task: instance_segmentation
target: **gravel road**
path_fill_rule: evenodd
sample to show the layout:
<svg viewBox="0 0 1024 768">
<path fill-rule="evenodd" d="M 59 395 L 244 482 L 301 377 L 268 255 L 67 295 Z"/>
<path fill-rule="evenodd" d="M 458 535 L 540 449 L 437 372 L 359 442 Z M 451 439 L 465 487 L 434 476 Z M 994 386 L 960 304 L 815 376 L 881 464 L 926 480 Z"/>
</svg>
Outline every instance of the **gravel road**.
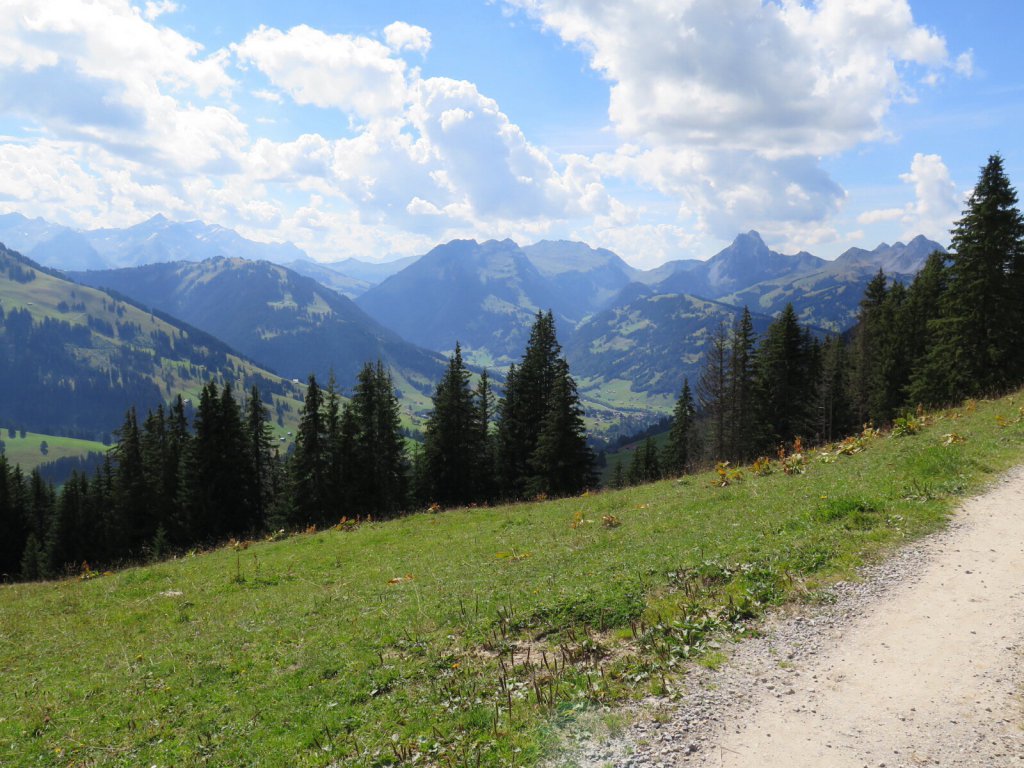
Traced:
<svg viewBox="0 0 1024 768">
<path fill-rule="evenodd" d="M 717 671 L 697 667 L 687 678 L 687 693 L 678 703 L 657 705 L 658 717 L 643 716 L 619 738 L 576 745 L 556 764 L 584 768 L 668 768 L 674 766 L 729 768 L 914 768 L 933 765 L 972 768 L 1024 767 L 1024 467 L 1012 471 L 982 495 L 966 501 L 947 529 L 903 549 L 884 563 L 865 569 L 862 581 L 836 585 L 831 602 L 768 618 L 763 638 L 745 641 L 729 649 L 730 661 Z"/>
</svg>

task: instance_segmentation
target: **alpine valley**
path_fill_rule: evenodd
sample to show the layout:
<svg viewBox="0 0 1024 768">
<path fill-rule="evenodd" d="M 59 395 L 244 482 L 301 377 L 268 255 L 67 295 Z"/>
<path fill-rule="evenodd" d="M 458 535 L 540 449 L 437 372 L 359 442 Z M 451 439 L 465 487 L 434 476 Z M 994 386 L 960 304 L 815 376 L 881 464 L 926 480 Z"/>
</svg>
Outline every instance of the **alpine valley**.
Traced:
<svg viewBox="0 0 1024 768">
<path fill-rule="evenodd" d="M 457 341 L 470 367 L 490 370 L 500 390 L 504 370 L 521 355 L 537 311 L 552 310 L 570 368 L 578 380 L 591 431 L 600 437 L 626 433 L 669 413 L 685 377 L 695 382 L 707 342 L 720 326 L 731 327 L 746 306 L 758 333 L 788 304 L 821 337 L 851 328 L 867 283 L 882 269 L 891 280 L 908 282 L 940 244 L 921 237 L 869 250 L 854 248 L 830 262 L 806 252 L 783 254 L 769 249 L 756 231 L 740 234 L 731 245 L 706 260 L 676 260 L 649 271 L 636 270 L 611 251 L 577 242 L 451 241 L 419 257 L 382 262 L 354 260 L 319 263 L 291 243 L 256 243 L 228 229 L 195 221 L 177 223 L 159 215 L 129 228 L 79 231 L 15 213 L 0 216 L 0 343 L 6 371 L 33 372 L 2 377 L 0 424 L 56 435 L 104 434 L 132 402 L 143 409 L 182 393 L 197 393 L 204 378 L 258 380 L 283 415 L 295 408 L 308 373 L 324 380 L 333 373 L 343 394 L 364 362 L 380 360 L 391 370 L 408 427 L 416 427 L 429 410 L 431 393 Z M 27 391 L 53 392 L 45 412 Z M 60 363 L 33 364 L 44 353 Z"/>
</svg>

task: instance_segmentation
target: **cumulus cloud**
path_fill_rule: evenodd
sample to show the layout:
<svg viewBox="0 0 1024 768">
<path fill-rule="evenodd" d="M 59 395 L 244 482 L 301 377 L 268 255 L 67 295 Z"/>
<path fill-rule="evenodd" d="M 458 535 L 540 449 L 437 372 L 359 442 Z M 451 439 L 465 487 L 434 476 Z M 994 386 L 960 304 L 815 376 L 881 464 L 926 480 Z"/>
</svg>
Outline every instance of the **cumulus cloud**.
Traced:
<svg viewBox="0 0 1024 768">
<path fill-rule="evenodd" d="M 899 221 L 903 226 L 902 239 L 908 239 L 920 234 L 941 243 L 948 243 L 953 222 L 960 216 L 965 196 L 958 191 L 941 156 L 934 154 L 917 153 L 912 160 L 910 170 L 899 177 L 905 184 L 912 185 L 915 199 L 901 208 L 890 208 L 866 211 L 858 216 L 857 222 L 866 225 L 882 222 Z"/>
<path fill-rule="evenodd" d="M 628 0 L 612 3 L 601 0 L 506 0 L 507 5 L 524 11 L 588 57 L 591 67 L 610 82 L 609 118 L 625 145 L 607 165 L 681 200 L 681 214 L 693 214 L 700 229 L 723 238 L 745 228 L 782 229 L 801 223 L 814 226 L 840 208 L 846 194 L 820 167 L 818 158 L 886 137 L 885 118 L 894 103 L 914 100 L 912 73 L 935 74 L 951 70 L 967 76 L 971 70 L 969 53 L 951 61 L 944 38 L 914 22 L 907 0 L 821 0 L 816 3 L 701 0 Z"/>
<path fill-rule="evenodd" d="M 387 45 L 396 52 L 411 51 L 425 55 L 431 49 L 431 33 L 427 29 L 400 21 L 396 21 L 384 28 L 384 34 Z"/>
<path fill-rule="evenodd" d="M 906 238 L 921 234 L 942 243 L 948 243 L 953 222 L 958 218 L 964 201 L 951 178 L 949 170 L 940 155 L 916 153 L 913 159 L 910 171 L 900 176 L 901 181 L 914 186 L 915 201 L 908 205 L 903 220 Z"/>
<path fill-rule="evenodd" d="M 369 38 L 339 34 L 330 35 L 306 25 L 299 25 L 286 32 L 263 26 L 248 35 L 241 43 L 232 45 L 231 49 L 242 64 L 255 66 L 278 88 L 285 92 L 297 103 L 338 109 L 365 119 L 399 112 L 407 100 L 408 93 L 404 62 L 395 56 L 391 48 Z"/>
<path fill-rule="evenodd" d="M 180 6 L 173 0 L 147 0 L 143 13 L 143 15 L 148 21 L 152 21 L 162 15 L 177 12 Z"/>
</svg>

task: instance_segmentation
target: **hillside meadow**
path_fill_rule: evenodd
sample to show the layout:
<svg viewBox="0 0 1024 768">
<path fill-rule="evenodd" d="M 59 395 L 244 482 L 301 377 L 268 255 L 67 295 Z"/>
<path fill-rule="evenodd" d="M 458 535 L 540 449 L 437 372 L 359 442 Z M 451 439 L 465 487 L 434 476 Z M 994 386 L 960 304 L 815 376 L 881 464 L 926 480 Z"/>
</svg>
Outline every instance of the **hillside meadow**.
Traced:
<svg viewBox="0 0 1024 768">
<path fill-rule="evenodd" d="M 0 586 L 0 764 L 7 766 L 528 766 L 552 756 L 559 730 L 606 705 L 650 694 L 672 696 L 684 682 L 687 662 L 721 663 L 731 641 L 756 630 L 756 617 L 771 604 L 819 599 L 823 588 L 898 545 L 941 527 L 957 501 L 1024 459 L 1024 395 L 1017 395 L 899 421 L 892 435 L 867 431 L 845 442 L 744 467 L 557 501 L 417 514 L 389 522 L 341 522 L 336 529 L 268 541 L 240 542 L 156 564 L 57 582 Z"/>
</svg>

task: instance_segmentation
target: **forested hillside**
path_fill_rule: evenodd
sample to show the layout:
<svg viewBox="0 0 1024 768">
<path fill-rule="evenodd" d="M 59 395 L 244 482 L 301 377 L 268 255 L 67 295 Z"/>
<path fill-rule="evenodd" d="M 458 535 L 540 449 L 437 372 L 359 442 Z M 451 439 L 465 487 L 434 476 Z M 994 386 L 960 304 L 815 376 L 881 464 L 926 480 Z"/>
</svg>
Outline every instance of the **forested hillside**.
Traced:
<svg viewBox="0 0 1024 768">
<path fill-rule="evenodd" d="M 257 385 L 272 404 L 276 420 L 295 420 L 301 389 L 256 365 L 212 336 L 162 315 L 143 310 L 123 298 L 68 281 L 0 245 L 0 426 L 96 439 L 109 434 L 132 404 L 143 410 L 171 401 L 177 394 L 195 398 L 207 380 L 235 381 L 240 386 Z"/>
</svg>

